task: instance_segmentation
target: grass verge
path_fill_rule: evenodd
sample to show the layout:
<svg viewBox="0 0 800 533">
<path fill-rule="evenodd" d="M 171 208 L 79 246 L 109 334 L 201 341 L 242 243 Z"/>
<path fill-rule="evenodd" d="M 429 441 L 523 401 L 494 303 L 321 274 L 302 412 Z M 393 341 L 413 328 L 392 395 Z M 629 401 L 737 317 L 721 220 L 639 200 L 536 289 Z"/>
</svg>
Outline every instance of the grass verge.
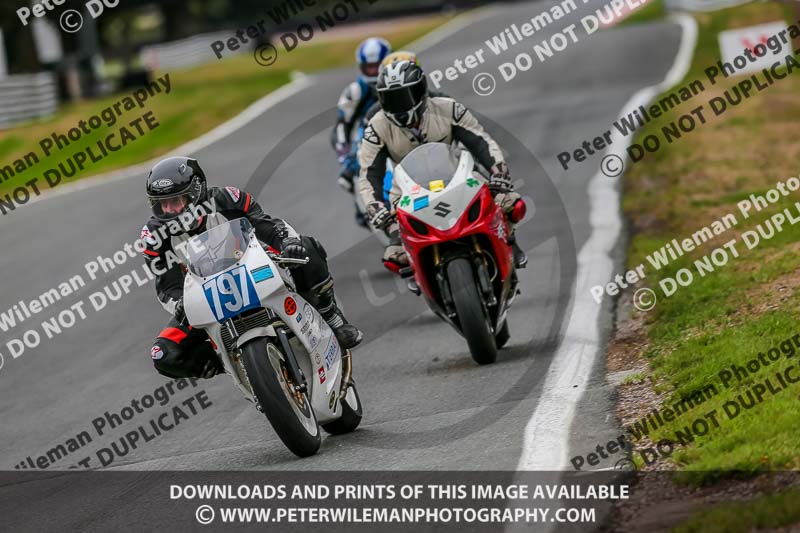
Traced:
<svg viewBox="0 0 800 533">
<path fill-rule="evenodd" d="M 785 224 L 782 229 L 749 250 L 744 241 L 744 232 L 768 231 L 767 219 L 789 208 L 800 201 L 799 190 L 745 218 L 737 204 L 752 194 L 760 195 L 798 173 L 796 162 L 800 153 L 800 70 L 715 117 L 707 103 L 749 76 L 731 77 L 711 86 L 702 71 L 720 60 L 716 34 L 723 30 L 783 19 L 793 23 L 788 7 L 774 3 L 760 3 L 695 15 L 700 27 L 698 48 L 689 73 L 681 85 L 700 78 L 706 84 L 706 91 L 645 126 L 634 141 L 640 143 L 648 134 L 658 135 L 664 146 L 629 167 L 624 180 L 623 210 L 630 223 L 632 235 L 628 252 L 629 269 L 645 263 L 647 275 L 642 285 L 654 289 L 659 301 L 651 312 L 635 312 L 633 319 L 641 324 L 643 350 L 639 357 L 647 362 L 648 377 L 663 404 L 647 406 L 661 409 L 713 384 L 717 392 L 649 434 L 649 441 L 679 441 L 678 432 L 691 434 L 666 461 L 682 471 L 678 479 L 708 486 L 733 473 L 749 475 L 767 471 L 800 469 L 800 441 L 797 437 L 800 424 L 800 383 L 780 385 L 775 373 L 800 376 L 800 344 L 791 341 L 780 356 L 740 379 L 725 380 L 722 373 L 734 365 L 747 368 L 748 362 L 800 333 L 797 317 L 800 313 L 800 225 Z M 797 491 L 763 498 L 748 504 L 752 513 L 729 529 L 730 515 L 727 508 L 714 509 L 696 517 L 679 531 L 738 531 L 755 527 L 776 527 L 798 521 Z M 737 224 L 657 271 L 645 258 L 674 239 L 682 241 L 728 214 L 734 214 Z M 668 145 L 661 129 L 703 103 L 708 122 Z M 728 249 L 728 261 L 702 276 L 695 263 L 734 239 L 738 258 Z M 692 273 L 692 283 L 667 296 L 658 282 L 675 277 L 682 268 Z M 745 408 L 757 387 L 766 385 L 767 378 L 778 391 L 767 391 L 749 408 Z M 708 431 L 694 431 L 693 422 L 704 418 Z M 739 404 L 738 414 L 731 416 L 734 410 L 730 403 Z"/>
<path fill-rule="evenodd" d="M 643 7 L 639 8 L 631 15 L 623 20 L 619 25 L 622 26 L 652 22 L 665 18 L 666 12 L 664 4 L 664 0 L 652 0 Z"/>
<path fill-rule="evenodd" d="M 628 269 L 644 263 L 647 276 L 639 286 L 653 289 L 659 301 L 650 312 L 634 311 L 631 323 L 637 334 L 631 345 L 642 347 L 632 368 L 646 368 L 646 380 L 655 394 L 642 394 L 641 375 L 620 385 L 624 419 L 630 423 L 652 410 L 672 406 L 702 390 L 710 391 L 685 412 L 667 421 L 636 444 L 635 460 L 642 469 L 678 469 L 675 478 L 680 484 L 705 485 L 711 493 L 730 482 L 746 487 L 758 473 L 800 470 L 800 408 L 800 382 L 781 384 L 776 374 L 800 378 L 800 329 L 798 325 L 800 278 L 800 225 L 786 224 L 769 238 L 769 219 L 789 208 L 797 217 L 800 189 L 761 210 L 752 209 L 746 218 L 737 204 L 753 195 L 761 195 L 797 174 L 800 148 L 800 69 L 715 117 L 707 102 L 721 96 L 751 75 L 731 77 L 711 86 L 703 71 L 720 60 L 717 36 L 720 31 L 778 20 L 795 21 L 788 6 L 768 2 L 695 15 L 699 25 L 698 46 L 689 73 L 679 87 L 699 78 L 706 85 L 704 92 L 639 130 L 634 142 L 641 143 L 649 134 L 660 137 L 664 146 L 628 167 L 624 180 L 623 209 L 632 231 L 627 257 Z M 784 526 L 800 522 L 800 491 L 790 490 L 755 498 L 749 502 L 708 506 L 679 527 L 676 531 L 747 531 Z M 735 215 L 736 224 L 659 270 L 646 258 L 674 239 L 682 241 L 729 214 Z M 672 143 L 665 143 L 662 128 L 702 104 L 708 121 Z M 733 240 L 738 258 L 728 248 L 727 261 L 714 266 L 714 272 L 700 274 L 696 263 Z M 675 443 L 673 453 L 648 466 L 643 462 L 641 450 L 665 439 Z M 692 281 L 668 296 L 659 283 L 666 278 L 676 279 L 680 270 L 691 272 Z M 733 366 L 747 368 L 751 360 L 760 358 L 757 370 L 732 378 Z M 749 250 L 743 234 L 760 231 L 764 231 L 758 244 Z M 781 61 L 787 51 L 774 58 Z M 683 497 L 692 499 L 691 489 Z"/>
<path fill-rule="evenodd" d="M 800 491 L 787 491 L 765 496 L 751 502 L 719 505 L 707 511 L 701 512 L 674 530 L 677 533 L 708 533 L 717 532 L 734 533 L 779 528 L 784 525 L 800 522 L 800 507 L 796 504 L 800 498 Z"/>
<path fill-rule="evenodd" d="M 673 402 L 712 383 L 721 393 L 703 404 L 704 412 L 713 408 L 722 413 L 723 403 L 778 370 L 795 364 L 787 357 L 746 379 L 723 386 L 718 373 L 734 364 L 745 366 L 750 359 L 800 332 L 795 319 L 800 309 L 794 290 L 800 285 L 800 261 L 797 257 L 800 229 L 791 225 L 749 251 L 742 241 L 742 233 L 764 224 L 767 218 L 800 200 L 800 191 L 744 220 L 736 203 L 752 194 L 763 194 L 777 183 L 797 174 L 795 163 L 800 148 L 800 103 L 796 98 L 800 83 L 800 72 L 767 89 L 632 166 L 625 178 L 623 208 L 634 229 L 627 259 L 630 269 L 644 262 L 649 275 L 645 281 L 659 296 L 658 306 L 645 317 L 648 346 L 646 354 L 660 391 L 670 393 Z M 682 449 L 674 458 L 684 468 L 703 471 L 779 469 L 800 467 L 800 441 L 794 438 L 800 425 L 800 410 L 796 409 L 800 386 L 773 397 Z M 692 68 L 694 75 L 717 61 L 715 38 L 706 35 L 745 21 L 781 19 L 784 14 L 782 8 L 769 4 L 745 6 L 699 16 L 700 35 L 705 35 Z M 728 213 L 734 214 L 739 224 L 656 272 L 644 258 L 673 239 L 681 241 Z M 694 262 L 735 237 L 740 257 L 701 277 Z M 667 277 L 675 278 L 679 269 L 688 269 L 694 274 L 692 283 L 666 298 L 657 283 Z M 637 142 L 700 104 L 693 100 L 649 124 L 638 136 Z M 698 100 L 719 96 L 743 78 L 729 78 L 708 89 Z M 672 435 L 689 421 L 681 416 L 651 437 L 655 439 Z"/>
<path fill-rule="evenodd" d="M 96 163 L 87 163 L 85 170 L 70 178 L 64 178 L 63 183 L 136 164 L 164 154 L 226 121 L 266 94 L 289 82 L 292 71 L 312 72 L 328 68 L 345 66 L 353 64 L 353 51 L 365 34 L 346 39 L 305 45 L 279 57 L 275 64 L 265 68 L 255 62 L 251 52 L 186 70 L 169 72 L 172 86 L 170 94 L 161 94 L 149 99 L 143 109 L 136 108 L 123 114 L 112 128 L 99 128 L 69 146 L 46 157 L 38 144 L 41 139 L 49 137 L 55 132 L 61 134 L 118 101 L 126 93 L 64 106 L 50 119 L 17 127 L 0 134 L 0 167 L 10 165 L 30 152 L 37 154 L 41 161 L 0 184 L 0 191 L 5 193 L 41 175 L 44 169 L 55 167 L 73 154 L 85 149 L 150 110 L 159 122 L 158 127 L 127 144 L 124 149 L 112 153 Z M 428 33 L 448 20 L 445 16 L 434 15 L 421 20 L 400 22 L 384 35 L 397 49 Z M 332 106 L 339 94 L 330 94 Z M 46 184 L 40 179 L 40 188 L 46 189 Z"/>
</svg>

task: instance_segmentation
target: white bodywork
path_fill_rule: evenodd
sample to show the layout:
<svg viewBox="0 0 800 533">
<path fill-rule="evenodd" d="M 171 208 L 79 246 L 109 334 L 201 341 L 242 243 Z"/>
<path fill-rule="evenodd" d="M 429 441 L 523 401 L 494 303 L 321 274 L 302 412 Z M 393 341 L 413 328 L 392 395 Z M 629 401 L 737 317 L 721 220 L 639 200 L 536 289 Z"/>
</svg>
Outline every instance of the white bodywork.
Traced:
<svg viewBox="0 0 800 533">
<path fill-rule="evenodd" d="M 426 186 L 413 180 L 403 167 L 403 162 L 395 168 L 394 184 L 402 193 L 395 209 L 402 211 L 439 230 L 446 231 L 454 227 L 462 215 L 469 207 L 480 190 L 480 187 L 487 181 L 478 173 L 474 171 L 474 159 L 468 151 L 462 149 L 454 176 L 432 176 Z M 432 192 L 429 187 L 434 180 L 451 178 L 442 191 Z M 425 147 L 424 145 L 407 155 L 406 159 L 413 157 L 415 152 Z"/>
<path fill-rule="evenodd" d="M 243 255 L 233 266 L 209 277 L 199 277 L 190 271 L 186 274 L 184 285 L 184 299 L 187 318 L 193 327 L 205 330 L 213 341 L 227 372 L 247 399 L 254 402 L 253 394 L 238 353 L 228 353 L 222 338 L 223 320 L 221 314 L 237 313 L 257 307 L 270 310 L 292 330 L 297 338 L 290 341 L 294 353 L 308 383 L 308 396 L 318 421 L 325 424 L 342 416 L 338 396 L 341 389 L 342 371 L 341 350 L 331 329 L 314 308 L 292 289 L 294 284 L 288 271 L 276 265 L 267 254 L 253 235 Z M 255 337 L 270 337 L 271 342 L 279 346 L 273 326 L 264 326 L 249 330 L 238 339 L 237 348 Z M 253 293 L 250 288 L 254 289 L 257 300 L 252 302 Z M 233 277 L 237 277 L 238 285 L 233 283 Z M 256 278 L 253 271 L 261 273 Z"/>
</svg>

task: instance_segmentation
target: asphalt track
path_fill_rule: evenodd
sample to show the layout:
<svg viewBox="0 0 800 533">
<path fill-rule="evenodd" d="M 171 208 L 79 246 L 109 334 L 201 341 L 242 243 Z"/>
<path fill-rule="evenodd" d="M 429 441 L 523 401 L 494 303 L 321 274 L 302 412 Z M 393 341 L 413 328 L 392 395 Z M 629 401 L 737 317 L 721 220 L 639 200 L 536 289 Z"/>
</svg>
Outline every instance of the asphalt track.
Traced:
<svg viewBox="0 0 800 533">
<path fill-rule="evenodd" d="M 351 200 L 335 184 L 336 163 L 327 142 L 329 112 L 341 88 L 354 75 L 351 68 L 315 74 L 309 87 L 270 109 L 244 127 L 196 154 L 214 185 L 249 186 L 269 213 L 288 219 L 299 231 L 318 237 L 328 249 L 339 295 L 351 320 L 366 330 L 367 340 L 355 353 L 355 376 L 366 411 L 363 424 L 355 434 L 326 439 L 318 456 L 300 461 L 285 449 L 261 416 L 223 377 L 199 384 L 213 405 L 160 437 L 115 460 L 111 467 L 148 470 L 507 470 L 516 468 L 522 453 L 524 429 L 540 398 L 542 381 L 560 343 L 574 285 L 575 254 L 590 235 L 587 183 L 597 170 L 597 158 L 564 173 L 554 156 L 607 129 L 633 92 L 662 80 L 678 50 L 680 27 L 668 22 L 597 32 L 508 83 L 500 82 L 494 95 L 482 97 L 472 91 L 472 74 L 441 87 L 484 117 L 508 151 L 511 171 L 535 206 L 533 219 L 520 228 L 520 240 L 532 259 L 521 275 L 523 293 L 510 313 L 512 339 L 494 366 L 477 367 L 468 355 L 465 342 L 427 310 L 422 301 L 398 287 L 379 263 L 380 244 L 353 224 Z M 0 350 L 6 362 L 0 373 L 0 448 L 4 451 L 0 468 L 11 469 L 27 456 L 36 457 L 81 431 L 90 431 L 94 442 L 53 466 L 65 468 L 93 454 L 162 410 L 156 407 L 98 438 L 90 422 L 107 411 L 117 412 L 165 382 L 154 371 L 148 354 L 153 338 L 168 320 L 149 286 L 140 288 L 52 340 L 12 360 L 4 343 L 23 334 L 24 327 L 3 334 Z M 77 272 L 99 254 L 107 256 L 135 239 L 148 215 L 142 176 L 106 184 L 28 205 L 2 220 L 0 268 L 4 278 L 0 312 L 21 300 L 30 300 Z M 495 5 L 464 29 L 452 35 L 421 56 L 428 70 L 443 68 L 477 49 L 499 30 L 541 12 L 548 3 Z M 617 434 L 603 358 L 599 358 L 589 386 L 571 422 L 569 454 L 586 453 Z M 43 320 L 140 265 L 138 258 L 90 284 L 41 316 Z M 302 123 L 306 125 L 287 160 L 273 170 L 261 164 L 267 154 Z M 606 304 L 598 325 L 602 344 L 610 331 L 613 310 Z M 551 26 L 541 37 L 578 19 L 593 8 L 582 6 L 579 11 Z M 496 64 L 514 58 L 507 54 L 480 69 L 497 74 Z"/>
</svg>

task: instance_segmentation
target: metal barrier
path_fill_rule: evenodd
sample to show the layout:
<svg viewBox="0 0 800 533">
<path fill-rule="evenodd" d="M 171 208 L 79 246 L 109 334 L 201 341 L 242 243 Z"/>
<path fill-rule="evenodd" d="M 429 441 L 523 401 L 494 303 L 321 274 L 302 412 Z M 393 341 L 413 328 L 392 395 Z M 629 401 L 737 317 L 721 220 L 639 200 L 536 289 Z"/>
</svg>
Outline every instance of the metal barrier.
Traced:
<svg viewBox="0 0 800 533">
<path fill-rule="evenodd" d="M 187 68 L 202 63 L 211 61 L 215 58 L 209 47 L 209 43 L 217 40 L 230 38 L 236 30 L 200 34 L 184 39 L 161 44 L 146 46 L 141 49 L 140 56 L 142 63 L 152 70 L 167 70 Z"/>
<path fill-rule="evenodd" d="M 0 128 L 6 128 L 20 122 L 47 117 L 55 113 L 58 105 L 58 92 L 56 76 L 48 71 L 35 74 L 27 74 L 13 75 L 0 79 Z"/>
</svg>

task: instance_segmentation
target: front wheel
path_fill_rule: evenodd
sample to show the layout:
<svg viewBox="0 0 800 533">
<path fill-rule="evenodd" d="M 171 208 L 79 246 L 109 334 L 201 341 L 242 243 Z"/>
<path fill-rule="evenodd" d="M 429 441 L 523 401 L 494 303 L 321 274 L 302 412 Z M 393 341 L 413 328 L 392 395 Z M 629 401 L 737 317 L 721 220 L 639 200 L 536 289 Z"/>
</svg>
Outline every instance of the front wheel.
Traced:
<svg viewBox="0 0 800 533">
<path fill-rule="evenodd" d="M 447 266 L 447 275 L 455 308 L 461 328 L 462 335 L 466 338 L 472 358 L 480 365 L 495 363 L 497 355 L 497 348 L 491 324 L 484 308 L 483 302 L 478 290 L 477 284 L 470 261 L 464 258 L 457 258 L 449 262 Z"/>
<path fill-rule="evenodd" d="M 286 367 L 285 356 L 277 346 L 263 338 L 255 338 L 242 346 L 242 362 L 259 408 L 265 415 L 281 440 L 293 453 L 300 457 L 306 457 L 316 454 L 321 444 L 321 436 L 315 414 L 306 394 L 294 391 Z"/>
<path fill-rule="evenodd" d="M 503 348 L 507 343 L 510 338 L 510 336 L 508 320 L 506 319 L 503 324 L 502 328 L 498 331 L 495 336 L 496 345 L 498 349 Z"/>
<path fill-rule="evenodd" d="M 329 423 L 321 424 L 323 429 L 327 432 L 333 435 L 339 435 L 353 432 L 359 426 L 362 419 L 363 412 L 362 405 L 360 401 L 355 384 L 352 384 L 347 390 L 345 397 L 339 400 L 342 413 L 340 418 Z"/>
</svg>

